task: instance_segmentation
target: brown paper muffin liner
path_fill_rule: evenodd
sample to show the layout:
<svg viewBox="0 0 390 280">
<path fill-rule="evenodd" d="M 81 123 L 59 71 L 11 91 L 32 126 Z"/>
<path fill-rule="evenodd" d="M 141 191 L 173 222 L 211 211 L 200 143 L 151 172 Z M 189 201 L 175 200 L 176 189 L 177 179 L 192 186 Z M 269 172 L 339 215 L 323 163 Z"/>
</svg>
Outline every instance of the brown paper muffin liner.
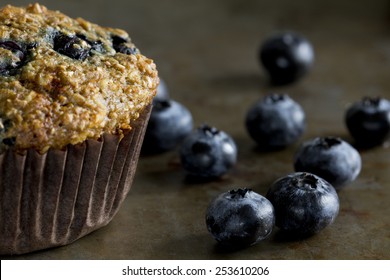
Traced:
<svg viewBox="0 0 390 280">
<path fill-rule="evenodd" d="M 143 138 L 149 117 L 151 107 L 148 106 L 134 124 L 132 129 L 121 139 L 115 135 L 104 135 L 101 140 L 87 140 L 81 144 L 68 146 L 63 150 L 50 149 L 47 153 L 42 155 L 31 149 L 22 155 L 10 149 L 0 155 L 0 254 L 20 254 L 53 247 L 69 244 L 93 231 L 106 225 L 111 221 L 129 192 L 136 168 Z"/>
</svg>

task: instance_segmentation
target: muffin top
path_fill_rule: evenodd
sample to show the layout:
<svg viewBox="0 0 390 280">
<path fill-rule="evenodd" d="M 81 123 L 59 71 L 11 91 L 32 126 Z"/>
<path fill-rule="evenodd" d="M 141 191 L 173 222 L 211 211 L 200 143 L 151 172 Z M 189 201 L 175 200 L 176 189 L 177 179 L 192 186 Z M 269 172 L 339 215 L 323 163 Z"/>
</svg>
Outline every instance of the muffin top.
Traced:
<svg viewBox="0 0 390 280">
<path fill-rule="evenodd" d="M 128 34 L 121 29 L 104 28 L 80 18 L 73 19 L 57 11 L 52 11 L 39 4 L 33 4 L 26 7 L 15 7 L 8 5 L 0 10 L 0 152 L 12 146 L 19 151 L 32 148 L 43 154 L 50 148 L 61 149 L 67 145 L 80 143 L 88 139 L 97 139 L 104 133 L 123 135 L 124 131 L 130 130 L 133 122 L 138 118 L 141 111 L 150 104 L 155 94 L 159 80 L 156 67 L 152 60 L 143 56 L 131 41 Z"/>
</svg>

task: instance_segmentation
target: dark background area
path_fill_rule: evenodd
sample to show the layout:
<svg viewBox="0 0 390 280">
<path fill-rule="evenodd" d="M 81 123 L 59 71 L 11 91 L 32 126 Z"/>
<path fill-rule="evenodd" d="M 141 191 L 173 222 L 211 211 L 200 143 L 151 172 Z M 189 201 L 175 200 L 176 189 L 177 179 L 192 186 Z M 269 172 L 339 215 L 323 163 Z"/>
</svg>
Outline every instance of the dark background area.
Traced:
<svg viewBox="0 0 390 280">
<path fill-rule="evenodd" d="M 282 237 L 276 228 L 270 238 L 254 246 L 235 252 L 225 252 L 220 250 L 206 228 L 204 214 L 209 201 L 219 193 L 238 187 L 249 187 L 264 196 L 273 180 L 293 172 L 292 157 L 300 142 L 318 136 L 339 136 L 352 143 L 344 123 L 345 110 L 349 105 L 365 96 L 379 96 L 390 98 L 390 2 L 385 0 L 357 1 L 340 1 L 276 0 L 272 1 L 238 0 L 191 1 L 169 0 L 165 1 L 153 0 L 140 1 L 126 0 L 70 0 L 64 1 L 40 1 L 50 9 L 59 10 L 72 17 L 81 17 L 100 25 L 125 29 L 143 54 L 153 59 L 157 64 L 160 75 L 167 83 L 171 97 L 186 106 L 192 113 L 196 126 L 206 122 L 230 134 L 237 143 L 239 151 L 237 166 L 220 180 L 196 184 L 187 181 L 175 151 L 157 156 L 141 157 L 132 189 L 118 214 L 109 225 L 67 246 L 15 257 L 22 259 L 390 259 L 390 171 L 390 149 L 389 144 L 369 150 L 360 150 L 364 166 L 357 180 L 339 192 L 340 212 L 334 224 L 312 237 L 302 240 L 288 240 Z M 305 134 L 297 143 L 283 150 L 271 153 L 259 152 L 244 128 L 245 114 L 251 105 L 265 95 L 272 92 L 286 93 L 302 105 L 306 113 L 307 127 Z M 280 87 L 271 87 L 257 60 L 257 51 L 262 41 L 276 31 L 293 30 L 305 35 L 312 43 L 315 49 L 316 61 L 308 76 L 297 83 Z M 2 1 L 1 5 L 10 4 L 18 6 L 26 4 L 30 1 Z"/>
</svg>

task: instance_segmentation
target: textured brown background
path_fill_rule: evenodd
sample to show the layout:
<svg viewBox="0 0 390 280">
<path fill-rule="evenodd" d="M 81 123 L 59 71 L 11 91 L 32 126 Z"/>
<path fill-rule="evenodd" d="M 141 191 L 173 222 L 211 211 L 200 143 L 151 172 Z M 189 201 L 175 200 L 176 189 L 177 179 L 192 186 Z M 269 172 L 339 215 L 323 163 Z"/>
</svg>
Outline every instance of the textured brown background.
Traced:
<svg viewBox="0 0 390 280">
<path fill-rule="evenodd" d="M 250 105 L 266 93 L 285 92 L 301 104 L 306 111 L 308 123 L 306 132 L 300 141 L 317 136 L 336 135 L 350 141 L 343 119 L 346 106 L 364 96 L 383 96 L 390 99 L 390 2 L 385 0 L 358 1 L 336 1 L 276 0 L 272 1 L 238 0 L 211 1 L 153 0 L 140 1 L 124 0 L 78 0 L 56 1 L 41 1 L 51 9 L 58 9 L 73 17 L 82 17 L 105 26 L 118 27 L 127 30 L 142 52 L 156 61 L 161 77 L 166 80 L 173 98 L 187 106 L 192 111 L 196 126 L 205 122 L 226 131 L 235 139 L 239 148 L 238 165 L 223 179 L 209 183 L 195 184 L 187 182 L 175 152 L 153 157 L 144 157 L 140 159 L 136 177 L 129 196 L 118 214 L 108 226 L 68 246 L 20 256 L 19 259 L 390 259 L 390 147 L 380 147 L 362 152 L 363 168 L 359 179 L 339 193 L 341 205 L 340 213 L 334 224 L 317 235 L 305 240 L 295 241 L 283 239 L 276 229 L 267 241 L 240 251 L 227 253 L 220 250 L 206 229 L 204 219 L 205 209 L 213 196 L 235 187 L 250 187 L 264 195 L 272 182 L 279 177 L 292 172 L 292 157 L 299 143 L 279 152 L 263 153 L 258 151 L 244 129 L 244 117 Z M 256 59 L 258 45 L 273 32 L 287 29 L 300 32 L 312 40 L 316 53 L 316 63 L 309 76 L 297 84 L 276 88 L 269 87 Z M 16 5 L 24 5 L 29 1 L 11 1 Z"/>
</svg>

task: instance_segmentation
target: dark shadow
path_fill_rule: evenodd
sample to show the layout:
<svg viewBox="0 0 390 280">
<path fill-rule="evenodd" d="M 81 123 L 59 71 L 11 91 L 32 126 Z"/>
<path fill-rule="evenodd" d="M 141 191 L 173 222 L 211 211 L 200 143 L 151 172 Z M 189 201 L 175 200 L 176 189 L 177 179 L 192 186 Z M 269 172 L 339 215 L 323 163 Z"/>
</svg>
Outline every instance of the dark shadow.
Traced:
<svg viewBox="0 0 390 280">
<path fill-rule="evenodd" d="M 184 179 L 184 183 L 187 185 L 194 185 L 203 184 L 215 181 L 221 181 L 221 179 L 220 178 L 216 178 L 212 177 L 212 178 L 199 177 L 189 174 L 187 174 Z"/>
<path fill-rule="evenodd" d="M 273 241 L 279 243 L 285 243 L 301 241 L 308 239 L 314 235 L 315 234 L 299 234 L 291 232 L 281 230 L 277 230 L 274 235 L 273 237 Z"/>
<path fill-rule="evenodd" d="M 216 243 L 213 249 L 214 249 L 214 253 L 219 254 L 231 254 L 237 252 L 242 251 L 250 247 L 251 247 L 251 245 L 243 246 L 238 246 L 228 245 L 216 242 Z M 252 246 L 254 246 L 253 244 Z"/>
</svg>

